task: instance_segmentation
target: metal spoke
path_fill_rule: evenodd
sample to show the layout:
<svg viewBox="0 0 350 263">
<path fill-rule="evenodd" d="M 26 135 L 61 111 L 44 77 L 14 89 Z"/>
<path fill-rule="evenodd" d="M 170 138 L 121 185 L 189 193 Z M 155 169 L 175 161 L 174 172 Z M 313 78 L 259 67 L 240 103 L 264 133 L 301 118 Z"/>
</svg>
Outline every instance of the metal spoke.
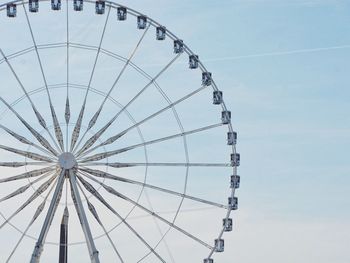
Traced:
<svg viewBox="0 0 350 263">
<path fill-rule="evenodd" d="M 112 124 L 119 116 L 122 113 L 149 87 L 170 67 L 180 56 L 182 54 L 178 54 L 157 74 L 154 78 L 137 93 L 120 111 L 103 127 L 95 134 L 89 139 L 87 141 L 84 145 L 77 153 L 78 155 L 84 151 L 90 148 L 100 137 Z M 78 144 L 76 148 L 78 148 L 79 144 L 82 140 L 85 137 L 83 136 Z"/>
<path fill-rule="evenodd" d="M 62 169 L 59 176 L 56 186 L 49 208 L 38 239 L 35 246 L 31 259 L 30 263 L 39 263 L 42 251 L 43 251 L 46 238 L 52 222 L 59 203 L 61 198 L 62 194 L 63 185 L 65 180 L 65 174 L 66 170 Z"/>
<path fill-rule="evenodd" d="M 65 107 L 65 112 L 66 128 L 66 148 L 68 151 L 68 129 L 70 118 L 70 107 L 69 96 L 67 95 Z M 68 88 L 67 89 L 68 91 Z"/>
<path fill-rule="evenodd" d="M 80 134 L 82 122 L 84 115 L 87 99 L 87 98 L 94 74 L 98 59 L 100 54 L 101 48 L 105 33 L 109 18 L 111 9 L 110 5 L 108 11 L 106 18 L 100 40 L 92 71 L 90 75 L 90 77 L 84 100 L 80 111 L 79 116 L 74 129 L 72 135 L 70 150 L 72 152 L 78 140 Z"/>
<path fill-rule="evenodd" d="M 11 130 L 0 124 L 0 128 L 7 132 L 9 134 L 17 140 L 22 143 L 25 144 L 32 146 L 41 151 L 44 153 L 45 153 L 54 157 L 55 157 L 52 153 L 41 147 L 31 141 L 30 141 L 26 138 L 25 137 L 18 134 Z"/>
<path fill-rule="evenodd" d="M 42 176 L 27 184 L 21 187 L 4 197 L 0 199 L 0 202 L 2 202 L 12 198 L 19 195 L 23 193 L 30 187 L 41 180 L 45 179 L 48 176 L 53 173 L 47 173 Z"/>
<path fill-rule="evenodd" d="M 31 220 L 24 231 L 7 259 L 6 263 L 8 263 L 18 248 L 25 235 L 26 235 L 28 231 L 33 224 L 43 211 L 48 198 L 54 187 L 54 184 L 46 195 L 44 199 L 41 204 L 37 207 L 36 211 L 33 216 Z"/>
<path fill-rule="evenodd" d="M 199 92 L 207 88 L 207 86 L 203 86 L 198 89 L 190 93 L 176 101 L 172 103 L 153 114 L 136 123 L 128 128 L 124 130 L 116 135 L 109 138 L 107 140 L 96 147 L 95 148 L 101 147 L 102 146 L 111 144 L 131 130 L 150 120 L 171 108 L 185 100 L 193 96 Z"/>
<path fill-rule="evenodd" d="M 2 145 L 0 145 L 0 149 L 1 149 L 17 154 L 34 160 L 47 162 L 51 162 L 54 160 L 50 158 L 39 154 L 27 151 L 20 150 L 13 148 Z"/>
<path fill-rule="evenodd" d="M 27 200 L 27 201 L 20 206 L 15 212 L 0 225 L 0 229 L 8 223 L 10 222 L 10 220 L 18 214 L 31 203 L 38 197 L 47 190 L 56 177 L 57 176 L 55 173 L 55 175 L 51 177 L 48 181 L 44 182 Z"/>
<path fill-rule="evenodd" d="M 19 115 L 17 111 L 10 105 L 0 96 L 0 99 L 8 108 L 22 123 L 31 133 L 38 141 L 41 145 L 51 152 L 53 155 L 58 156 L 58 153 L 43 136 L 33 128 L 25 121 L 21 115 Z"/>
<path fill-rule="evenodd" d="M 117 176 L 109 173 L 98 170 L 94 170 L 86 168 L 80 168 L 79 170 L 97 177 L 114 180 L 121 182 L 137 185 L 151 189 L 163 192 L 169 194 L 181 197 L 187 199 L 202 203 L 221 208 L 227 209 L 228 207 L 229 206 L 225 205 L 206 200 L 196 197 L 174 191 L 164 188 L 149 184 Z"/>
<path fill-rule="evenodd" d="M 222 123 L 218 123 L 218 124 L 209 125 L 204 127 L 185 132 L 183 132 L 157 139 L 137 144 L 127 147 L 115 150 L 107 153 L 113 153 L 117 154 L 119 153 L 128 151 L 136 148 L 141 147 L 148 145 L 157 143 L 162 142 L 176 138 L 185 136 L 196 133 L 219 127 L 223 125 Z M 86 155 L 99 147 L 103 146 L 105 145 L 101 144 L 97 146 L 93 148 L 92 148 L 81 155 L 82 157 Z M 76 156 L 79 157 L 79 155 Z M 108 155 L 111 156 L 113 156 L 112 155 Z"/>
<path fill-rule="evenodd" d="M 44 71 L 40 55 L 39 54 L 38 48 L 35 40 L 33 31 L 27 11 L 24 5 L 22 5 L 25 13 L 26 19 L 31 36 L 33 44 L 35 48 L 35 50 L 40 68 L 41 73 L 46 89 L 48 97 L 51 113 L 51 114 L 53 121 L 56 138 L 59 143 L 60 147 L 60 149 L 64 152 L 63 134 L 56 115 L 52 102 L 50 92 L 49 92 L 47 80 Z"/>
<path fill-rule="evenodd" d="M 76 176 L 71 169 L 70 171 L 69 169 L 69 177 L 71 188 L 71 193 L 74 204 L 84 233 L 90 255 L 91 263 L 100 263 L 99 258 L 97 249 L 96 249 L 87 218 L 85 213 L 81 198 L 79 193 L 77 185 Z"/>
<path fill-rule="evenodd" d="M 55 169 L 52 165 L 51 167 L 47 167 L 40 169 L 35 170 L 23 173 L 22 174 L 9 177 L 2 179 L 0 179 L 0 183 L 9 182 L 19 180 L 26 179 L 39 176 L 54 170 Z"/>
<path fill-rule="evenodd" d="M 160 261 L 165 263 L 165 260 L 155 251 L 139 233 L 116 211 L 98 192 L 94 187 L 82 178 L 81 177 L 77 175 L 78 178 L 85 188 L 87 190 L 97 199 L 104 205 L 114 214 L 128 227 L 130 231 L 134 233 L 137 237 Z"/>
<path fill-rule="evenodd" d="M 123 67 L 119 73 L 112 86 L 105 97 L 97 111 L 93 116 L 90 121 L 87 130 L 83 136 L 82 139 L 83 139 L 87 131 L 91 129 L 96 123 L 105 104 L 110 95 L 115 88 L 130 62 L 136 53 L 141 43 L 148 31 L 150 26 L 150 24 L 149 23 L 146 29 L 137 43 Z M 99 133 L 102 133 L 97 136 L 95 136 L 98 137 L 95 141 L 95 137 L 89 140 L 84 144 L 84 146 L 78 151 L 78 155 L 85 150 L 91 146 L 90 144 L 93 144 L 102 134 L 112 123 L 113 121 L 109 123 L 111 124 L 107 124 L 104 129 L 101 129 Z M 79 146 L 80 142 L 79 142 L 77 147 Z"/>
<path fill-rule="evenodd" d="M 211 210 L 216 209 L 216 207 L 211 206 L 207 206 L 209 207 L 197 208 L 181 209 L 181 213 L 186 213 L 202 211 Z M 164 215 L 169 214 L 173 214 L 177 212 L 177 209 L 173 210 L 169 210 L 159 211 L 155 211 L 159 214 Z M 132 216 L 128 218 L 134 220 L 150 217 L 152 216 L 148 214 L 143 214 L 145 215 L 133 216 Z"/>
<path fill-rule="evenodd" d="M 39 123 L 47 132 L 55 144 L 55 141 L 52 136 L 48 129 L 48 128 L 44 119 L 42 116 L 36 108 L 33 102 L 25 88 L 18 76 L 17 74 L 8 60 L 1 48 L 0 47 L 0 52 L 4 58 L 7 64 L 17 81 L 23 92 L 30 103 L 33 110 L 36 116 Z M 56 145 L 57 147 L 57 144 Z"/>
<path fill-rule="evenodd" d="M 67 84 L 66 91 L 66 100 L 65 111 L 66 131 L 66 148 L 68 152 L 68 127 L 70 119 L 71 114 L 70 111 L 69 92 L 69 61 L 70 63 L 69 58 L 69 13 L 68 0 L 66 2 L 66 14 L 67 12 L 66 19 L 66 39 L 67 43 L 66 56 L 66 80 Z"/>
<path fill-rule="evenodd" d="M 130 167 L 143 166 L 148 167 L 152 166 L 159 167 L 232 167 L 232 163 L 155 163 L 149 162 L 145 163 L 127 162 L 113 162 L 109 163 L 95 162 L 91 161 L 93 162 L 89 161 L 81 161 L 81 165 L 86 166 L 108 166 L 116 168 L 123 168 Z M 100 160 L 102 159 L 98 159 L 96 160 Z"/>
<path fill-rule="evenodd" d="M 5 167 L 10 167 L 14 168 L 26 166 L 39 166 L 44 165 L 46 166 L 52 162 L 46 162 L 0 162 L 0 166 Z"/>
<path fill-rule="evenodd" d="M 33 110 L 35 113 L 41 126 L 46 129 L 47 128 L 45 120 L 43 119 L 41 115 L 37 110 L 34 104 L 24 86 L 20 80 L 17 74 L 10 63 L 8 59 L 2 50 L 1 48 L 0 51 L 0 52 L 9 68 L 16 79 L 22 90 L 25 95 L 29 101 Z"/>
<path fill-rule="evenodd" d="M 89 200 L 87 196 L 79 183 L 76 185 L 78 185 L 85 198 L 88 205 L 89 210 L 96 220 L 103 230 L 113 248 L 119 259 L 122 263 L 124 263 L 124 261 L 121 256 L 109 234 L 102 222 L 98 214 L 96 209 L 93 205 Z"/>
<path fill-rule="evenodd" d="M 200 239 L 194 236 L 188 232 L 179 227 L 173 223 L 167 220 L 156 213 L 141 205 L 137 202 L 129 198 L 121 193 L 117 191 L 113 188 L 101 182 L 90 176 L 86 175 L 88 178 L 99 184 L 108 192 L 134 205 L 149 214 L 178 231 L 209 249 L 210 249 L 214 248 L 208 244 Z"/>
</svg>

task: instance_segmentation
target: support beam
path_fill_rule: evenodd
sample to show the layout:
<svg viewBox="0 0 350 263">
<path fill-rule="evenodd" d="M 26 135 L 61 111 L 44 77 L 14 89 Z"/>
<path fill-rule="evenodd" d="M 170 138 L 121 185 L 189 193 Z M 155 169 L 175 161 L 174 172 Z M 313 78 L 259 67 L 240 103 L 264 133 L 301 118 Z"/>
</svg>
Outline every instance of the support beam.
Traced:
<svg viewBox="0 0 350 263">
<path fill-rule="evenodd" d="M 99 253 L 96 248 L 94 242 L 91 232 L 90 228 L 85 212 L 80 195 L 79 191 L 78 190 L 76 176 L 72 170 L 69 170 L 69 177 L 71 188 L 71 192 L 74 204 L 84 233 L 91 260 L 91 263 L 100 263 L 99 257 Z"/>
<path fill-rule="evenodd" d="M 68 228 L 69 214 L 68 209 L 66 206 L 64 212 L 62 219 L 60 229 L 60 239 L 59 258 L 59 263 L 67 263 L 68 261 Z"/>
<path fill-rule="evenodd" d="M 48 211 L 42 228 L 37 242 L 34 249 L 30 263 L 39 263 L 40 261 L 41 254 L 44 248 L 44 244 L 49 230 L 60 200 L 62 192 L 62 190 L 65 178 L 65 174 L 66 170 L 62 169 L 57 182 L 56 188 L 51 201 L 50 206 Z"/>
</svg>

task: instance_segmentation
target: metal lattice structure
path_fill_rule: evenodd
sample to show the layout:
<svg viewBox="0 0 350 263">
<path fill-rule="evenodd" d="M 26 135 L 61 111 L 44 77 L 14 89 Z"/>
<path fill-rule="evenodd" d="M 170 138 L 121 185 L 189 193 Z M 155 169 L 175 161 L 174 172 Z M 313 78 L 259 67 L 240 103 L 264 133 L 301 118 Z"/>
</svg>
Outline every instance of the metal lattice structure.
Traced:
<svg viewBox="0 0 350 263">
<path fill-rule="evenodd" d="M 96 242 L 102 239 L 111 246 L 107 257 L 114 262 L 134 262 L 134 255 L 137 262 L 176 262 L 171 247 L 175 247 L 176 253 L 183 252 L 182 242 L 171 244 L 171 233 L 179 234 L 178 240 L 187 239 L 189 253 L 200 247 L 203 263 L 212 263 L 216 253 L 223 252 L 225 246 L 223 235 L 233 229 L 232 211 L 237 209 L 238 203 L 235 191 L 239 186 L 240 178 L 237 174 L 241 156 L 236 152 L 237 134 L 231 125 L 231 112 L 226 108 L 223 98 L 223 92 L 219 90 L 213 78 L 195 53 L 181 40 L 165 27 L 144 14 L 110 1 L 68 1 L 54 0 L 48 1 L 31 0 L 12 2 L 0 5 L 0 12 L 8 23 L 9 37 L 0 39 L 0 70 L 4 70 L 1 92 L 0 125 L 2 133 L 0 166 L 3 172 L 0 181 L 1 187 L 0 212 L 3 219 L 0 223 L 0 230 L 6 228 L 19 234 L 11 249 L 2 253 L 2 262 L 15 262 L 23 241 L 27 240 L 32 244 L 31 263 L 38 263 L 50 244 L 59 254 L 60 263 L 70 261 L 69 248 L 81 244 L 87 244 L 89 259 L 94 263 L 100 262 L 103 255 Z M 123 56 L 105 46 L 113 27 L 122 27 L 128 21 L 134 25 L 135 42 L 133 46 L 126 44 L 124 48 L 130 50 L 129 56 Z M 74 17 L 88 12 L 91 17 L 98 17 L 98 24 L 91 23 L 86 29 L 99 35 L 97 45 L 74 41 L 74 33 L 79 24 Z M 171 59 L 165 64 L 156 60 L 150 61 L 145 50 L 145 58 L 139 64 L 134 61 L 150 34 L 157 49 L 171 50 Z M 38 40 L 36 25 L 44 26 L 43 21 L 63 29 L 65 39 L 56 42 L 48 37 Z M 186 220 L 181 218 L 187 202 L 198 205 L 198 211 L 212 208 L 216 209 L 214 218 L 192 215 L 188 222 L 198 222 L 186 227 Z M 191 229 L 206 219 L 216 232 L 211 241 L 193 234 Z M 219 173 L 227 188 L 220 191 L 227 191 L 226 200 L 219 201 L 207 191 L 219 180 Z M 194 174 L 198 192 L 204 189 L 203 196 L 189 193 L 190 171 Z M 133 236 L 135 244 L 133 249 L 119 249 L 118 241 L 127 240 L 128 235 Z M 21 49 L 14 39 L 21 39 L 22 34 L 30 39 L 31 45 Z M 179 87 L 169 91 L 173 98 L 159 85 L 162 81 L 169 86 L 179 81 Z M 176 70 L 181 75 L 190 74 L 196 89 L 188 83 L 186 77 L 177 80 Z M 82 239 L 68 243 L 79 225 Z M 156 207 L 175 207 L 168 217 Z M 151 218 L 159 237 L 154 238 L 149 221 L 143 218 Z M 119 66 L 112 66 L 112 73 L 100 68 L 113 62 Z M 58 236 L 60 226 L 60 242 L 47 240 L 49 235 Z M 74 81 L 76 72 L 85 77 L 81 83 Z M 55 67 L 63 56 L 65 65 L 57 71 Z M 157 118 L 169 113 L 157 126 L 153 123 Z M 131 108 L 143 98 L 151 104 L 140 103 L 139 107 Z M 141 220 L 137 225 L 130 222 L 133 215 Z M 193 149 L 188 145 L 192 138 L 198 138 Z M 151 89 L 165 104 L 155 99 L 149 93 Z M 112 236 L 121 228 L 125 229 L 124 235 Z M 37 66 L 22 66 L 27 59 Z M 191 153 L 205 161 L 192 161 Z M 137 76 L 144 81 L 143 85 L 136 86 Z M 63 82 L 54 82 L 56 77 L 65 77 Z M 226 159 L 220 162 L 210 162 L 217 157 Z M 126 92 L 115 92 L 128 84 Z M 50 15 L 38 20 L 42 12 Z M 200 101 L 186 104 L 198 96 Z M 178 129 L 163 136 L 162 131 L 174 130 Z M 59 15 L 59 23 L 50 20 Z M 185 59 L 189 66 L 184 65 L 179 59 Z M 200 107 L 199 114 L 190 114 Z M 85 66 L 90 71 L 80 73 Z M 205 145 L 207 152 L 201 150 L 201 145 Z M 90 64 L 83 60 L 90 56 Z M 149 74 L 143 67 L 151 67 Z M 12 26 L 18 18 L 21 23 Z M 156 154 L 149 154 L 153 148 Z M 201 227 L 200 232 L 208 230 Z M 169 187 L 162 186 L 168 182 Z M 219 210 L 223 216 L 218 217 Z M 154 176 L 157 180 L 150 180 Z"/>
</svg>

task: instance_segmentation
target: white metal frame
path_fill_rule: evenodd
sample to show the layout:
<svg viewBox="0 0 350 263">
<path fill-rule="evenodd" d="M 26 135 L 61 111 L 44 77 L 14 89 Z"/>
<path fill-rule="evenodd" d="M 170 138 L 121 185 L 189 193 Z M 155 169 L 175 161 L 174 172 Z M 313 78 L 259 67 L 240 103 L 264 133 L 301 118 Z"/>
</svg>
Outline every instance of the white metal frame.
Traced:
<svg viewBox="0 0 350 263">
<path fill-rule="evenodd" d="M 237 167 L 233 162 L 221 163 L 193 163 L 189 161 L 186 136 L 226 125 L 229 133 L 234 133 L 230 119 L 188 131 L 185 131 L 174 107 L 211 86 L 214 92 L 219 92 L 215 82 L 212 78 L 197 89 L 176 101 L 170 101 L 157 83 L 157 79 L 161 76 L 185 53 L 190 57 L 196 56 L 181 39 L 181 52 L 177 52 L 171 60 L 154 76 L 150 76 L 132 62 L 133 58 L 150 28 L 164 28 L 166 36 L 175 42 L 180 41 L 173 33 L 151 18 L 147 17 L 147 26 L 139 29 L 145 30 L 127 59 L 103 48 L 103 42 L 111 11 L 124 6 L 105 0 L 106 6 L 105 20 L 98 46 L 91 46 L 70 42 L 68 3 L 74 1 L 66 0 L 67 13 L 66 18 L 66 43 L 43 44 L 38 45 L 34 36 L 34 30 L 31 23 L 30 14 L 26 8 L 27 2 L 19 0 L 0 5 L 0 11 L 6 10 L 9 4 L 15 4 L 23 7 L 28 29 L 32 40 L 32 46 L 9 55 L 0 48 L 0 64 L 5 63 L 15 78 L 21 91 L 24 95 L 14 103 L 10 103 L 0 96 L 0 100 L 24 127 L 36 138 L 37 142 L 31 141 L 0 123 L 0 128 L 21 143 L 32 147 L 41 153 L 22 150 L 0 144 L 0 150 L 7 151 L 27 158 L 24 162 L 0 162 L 0 167 L 19 167 L 44 166 L 44 168 L 0 180 L 0 183 L 32 177 L 38 177 L 35 181 L 20 188 L 7 196 L 0 199 L 0 203 L 23 193 L 32 185 L 45 178 L 50 176 L 19 209 L 1 225 L 0 229 L 7 224 L 11 224 L 10 219 L 17 215 L 30 203 L 52 186 L 42 203 L 38 207 L 26 230 L 22 234 L 20 239 L 8 258 L 9 261 L 28 230 L 44 209 L 45 204 L 51 191 L 55 189 L 38 239 L 35 246 L 30 263 L 38 263 L 45 245 L 45 241 L 62 194 L 64 183 L 69 181 L 72 197 L 83 231 L 92 263 L 99 263 L 99 256 L 85 211 L 80 192 L 86 197 L 84 191 L 88 191 L 99 201 L 115 214 L 137 237 L 150 251 L 141 261 L 152 253 L 162 262 L 166 261 L 157 253 L 156 249 L 167 233 L 172 229 L 180 232 L 210 250 L 204 262 L 213 262 L 212 258 L 214 253 L 218 251 L 215 244 L 211 245 L 174 224 L 180 211 L 181 203 L 172 223 L 158 214 L 119 192 L 108 185 L 108 180 L 114 180 L 129 184 L 133 184 L 181 197 L 182 201 L 188 199 L 208 205 L 226 209 L 227 213 L 224 219 L 229 220 L 232 210 L 229 204 L 221 204 L 147 183 L 123 178 L 100 170 L 100 166 L 106 167 L 123 168 L 137 166 L 182 166 L 188 168 L 192 166 L 213 167 L 232 167 L 232 171 L 228 176 L 237 176 Z M 157 245 L 152 247 L 103 197 L 88 181 L 97 183 L 109 193 L 134 205 L 170 227 Z M 53 104 L 49 85 L 41 59 L 39 50 L 49 48 L 66 48 L 67 74 L 66 83 L 57 84 L 66 87 L 66 93 L 65 116 L 66 128 L 65 135 L 60 124 Z M 182 132 L 165 137 L 159 138 L 122 148 L 90 155 L 94 151 L 112 144 L 131 130 L 135 129 L 139 130 L 139 126 L 168 110 L 172 110 Z M 70 107 L 70 88 L 80 86 L 70 82 L 70 52 L 72 48 L 92 50 L 97 51 L 87 86 L 81 87 L 86 90 L 78 118 L 75 122 L 69 145 L 68 125 L 72 125 Z M 146 152 L 146 162 L 142 163 L 130 162 L 109 163 L 107 158 L 127 151 L 153 144 L 160 143 L 182 137 L 186 154 L 186 163 L 154 163 L 148 162 Z M 120 105 L 120 110 L 111 119 L 84 141 L 85 137 L 91 133 L 98 120 L 107 100 L 113 100 L 110 95 L 117 85 L 127 67 L 132 67 L 150 81 L 125 105 Z M 102 141 L 103 135 L 122 113 L 128 114 L 128 107 L 144 93 L 149 87 L 154 85 L 168 102 L 168 106 L 137 122 L 123 131 Z M 124 61 L 124 65 L 107 93 L 103 94 L 104 98 L 98 109 L 88 123 L 82 135 L 84 114 L 88 108 L 87 99 L 90 92 L 97 92 L 91 85 L 99 58 L 102 53 L 113 58 Z M 28 92 L 22 82 L 20 77 L 13 66 L 11 60 L 29 52 L 35 52 L 44 84 L 44 87 L 36 91 Z M 46 91 L 52 120 L 54 136 L 31 98 L 32 93 Z M 15 110 L 15 104 L 24 99 L 28 100 L 39 124 L 45 130 L 48 140 Z M 94 206 L 87 200 L 88 208 L 109 239 L 120 262 L 124 261 L 104 226 Z M 64 152 L 70 152 L 76 159 L 76 166 L 66 170 L 58 160 Z M 128 14 L 137 18 L 145 16 L 131 8 L 126 8 Z M 224 225 L 215 240 L 221 240 L 228 227 Z M 198 58 L 198 66 L 203 74 L 210 74 L 203 65 Z M 222 112 L 229 112 L 222 100 L 216 103 L 222 107 Z M 232 154 L 236 154 L 236 143 L 230 143 Z M 230 198 L 234 198 L 236 189 L 232 186 Z M 85 1 L 94 4 L 94 0 Z M 102 177 L 106 182 L 100 181 Z"/>
</svg>

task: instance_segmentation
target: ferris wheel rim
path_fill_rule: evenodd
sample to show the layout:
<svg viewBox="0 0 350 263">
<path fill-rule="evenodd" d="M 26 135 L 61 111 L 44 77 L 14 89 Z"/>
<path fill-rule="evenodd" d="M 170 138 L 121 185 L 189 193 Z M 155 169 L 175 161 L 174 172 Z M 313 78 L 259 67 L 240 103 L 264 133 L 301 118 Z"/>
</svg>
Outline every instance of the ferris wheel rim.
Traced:
<svg viewBox="0 0 350 263">
<path fill-rule="evenodd" d="M 121 5 L 111 1 L 105 1 L 109 6 L 111 8 L 121 7 L 125 7 L 125 5 Z M 17 0 L 15 1 L 11 1 L 11 2 L 0 5 L 0 11 L 4 10 L 4 6 L 10 3 L 16 3 L 23 4 L 23 5 L 28 2 Z M 167 29 L 166 32 L 167 36 L 174 40 L 178 39 L 174 34 Z M 147 17 L 150 21 L 150 25 L 154 26 L 163 26 L 151 18 Z M 134 15 L 134 16 L 138 15 L 142 15 L 143 14 L 127 7 L 128 11 L 132 11 L 129 13 Z M 188 55 L 192 55 L 196 53 L 194 53 L 190 50 L 186 44 L 184 44 L 185 50 L 184 50 Z M 200 60 L 197 60 L 203 73 L 208 71 L 206 69 Z M 218 90 L 218 89 L 213 79 L 212 81 L 212 85 L 211 85 L 214 90 Z M 221 107 L 225 110 L 226 110 L 226 106 L 224 102 L 224 100 L 221 104 Z M 230 131 L 233 131 L 232 125 L 231 121 L 228 125 Z M 231 195 L 231 197 L 234 197 L 236 188 L 233 188 Z M 230 216 L 231 212 L 232 211 L 228 209 L 226 219 Z M 212 249 L 211 253 L 208 258 L 211 258 L 212 254 L 213 254 L 215 249 L 213 246 Z M 234 145 L 233 144 L 232 149 L 233 153 L 236 153 L 236 149 Z M 221 238 L 224 232 L 224 228 L 218 237 Z M 234 173 L 234 174 L 238 173 L 235 171 L 237 167 L 235 166 L 233 167 Z M 86 2 L 92 3 L 96 3 L 93 1 L 89 0 L 84 2 Z M 45 2 L 48 0 L 39 0 L 39 2 Z M 67 0 L 67 4 L 69 2 L 74 2 L 71 0 Z M 66 46 L 69 47 L 69 43 L 67 41 Z M 179 212 L 181 208 L 181 203 L 178 210 Z M 167 232 L 169 232 L 172 228 L 171 226 Z M 183 197 L 181 202 L 183 202 L 184 198 Z M 0 61 L 0 64 L 4 62 Z M 185 142 L 185 135 L 184 137 L 183 136 Z M 162 237 L 164 238 L 166 234 Z M 67 85 L 68 87 L 68 83 L 67 81 Z M 135 14 L 131 13 L 134 12 Z M 152 253 L 152 251 L 149 252 Z M 187 170 L 188 172 L 188 167 Z M 187 178 L 186 181 L 187 183 Z"/>
</svg>

